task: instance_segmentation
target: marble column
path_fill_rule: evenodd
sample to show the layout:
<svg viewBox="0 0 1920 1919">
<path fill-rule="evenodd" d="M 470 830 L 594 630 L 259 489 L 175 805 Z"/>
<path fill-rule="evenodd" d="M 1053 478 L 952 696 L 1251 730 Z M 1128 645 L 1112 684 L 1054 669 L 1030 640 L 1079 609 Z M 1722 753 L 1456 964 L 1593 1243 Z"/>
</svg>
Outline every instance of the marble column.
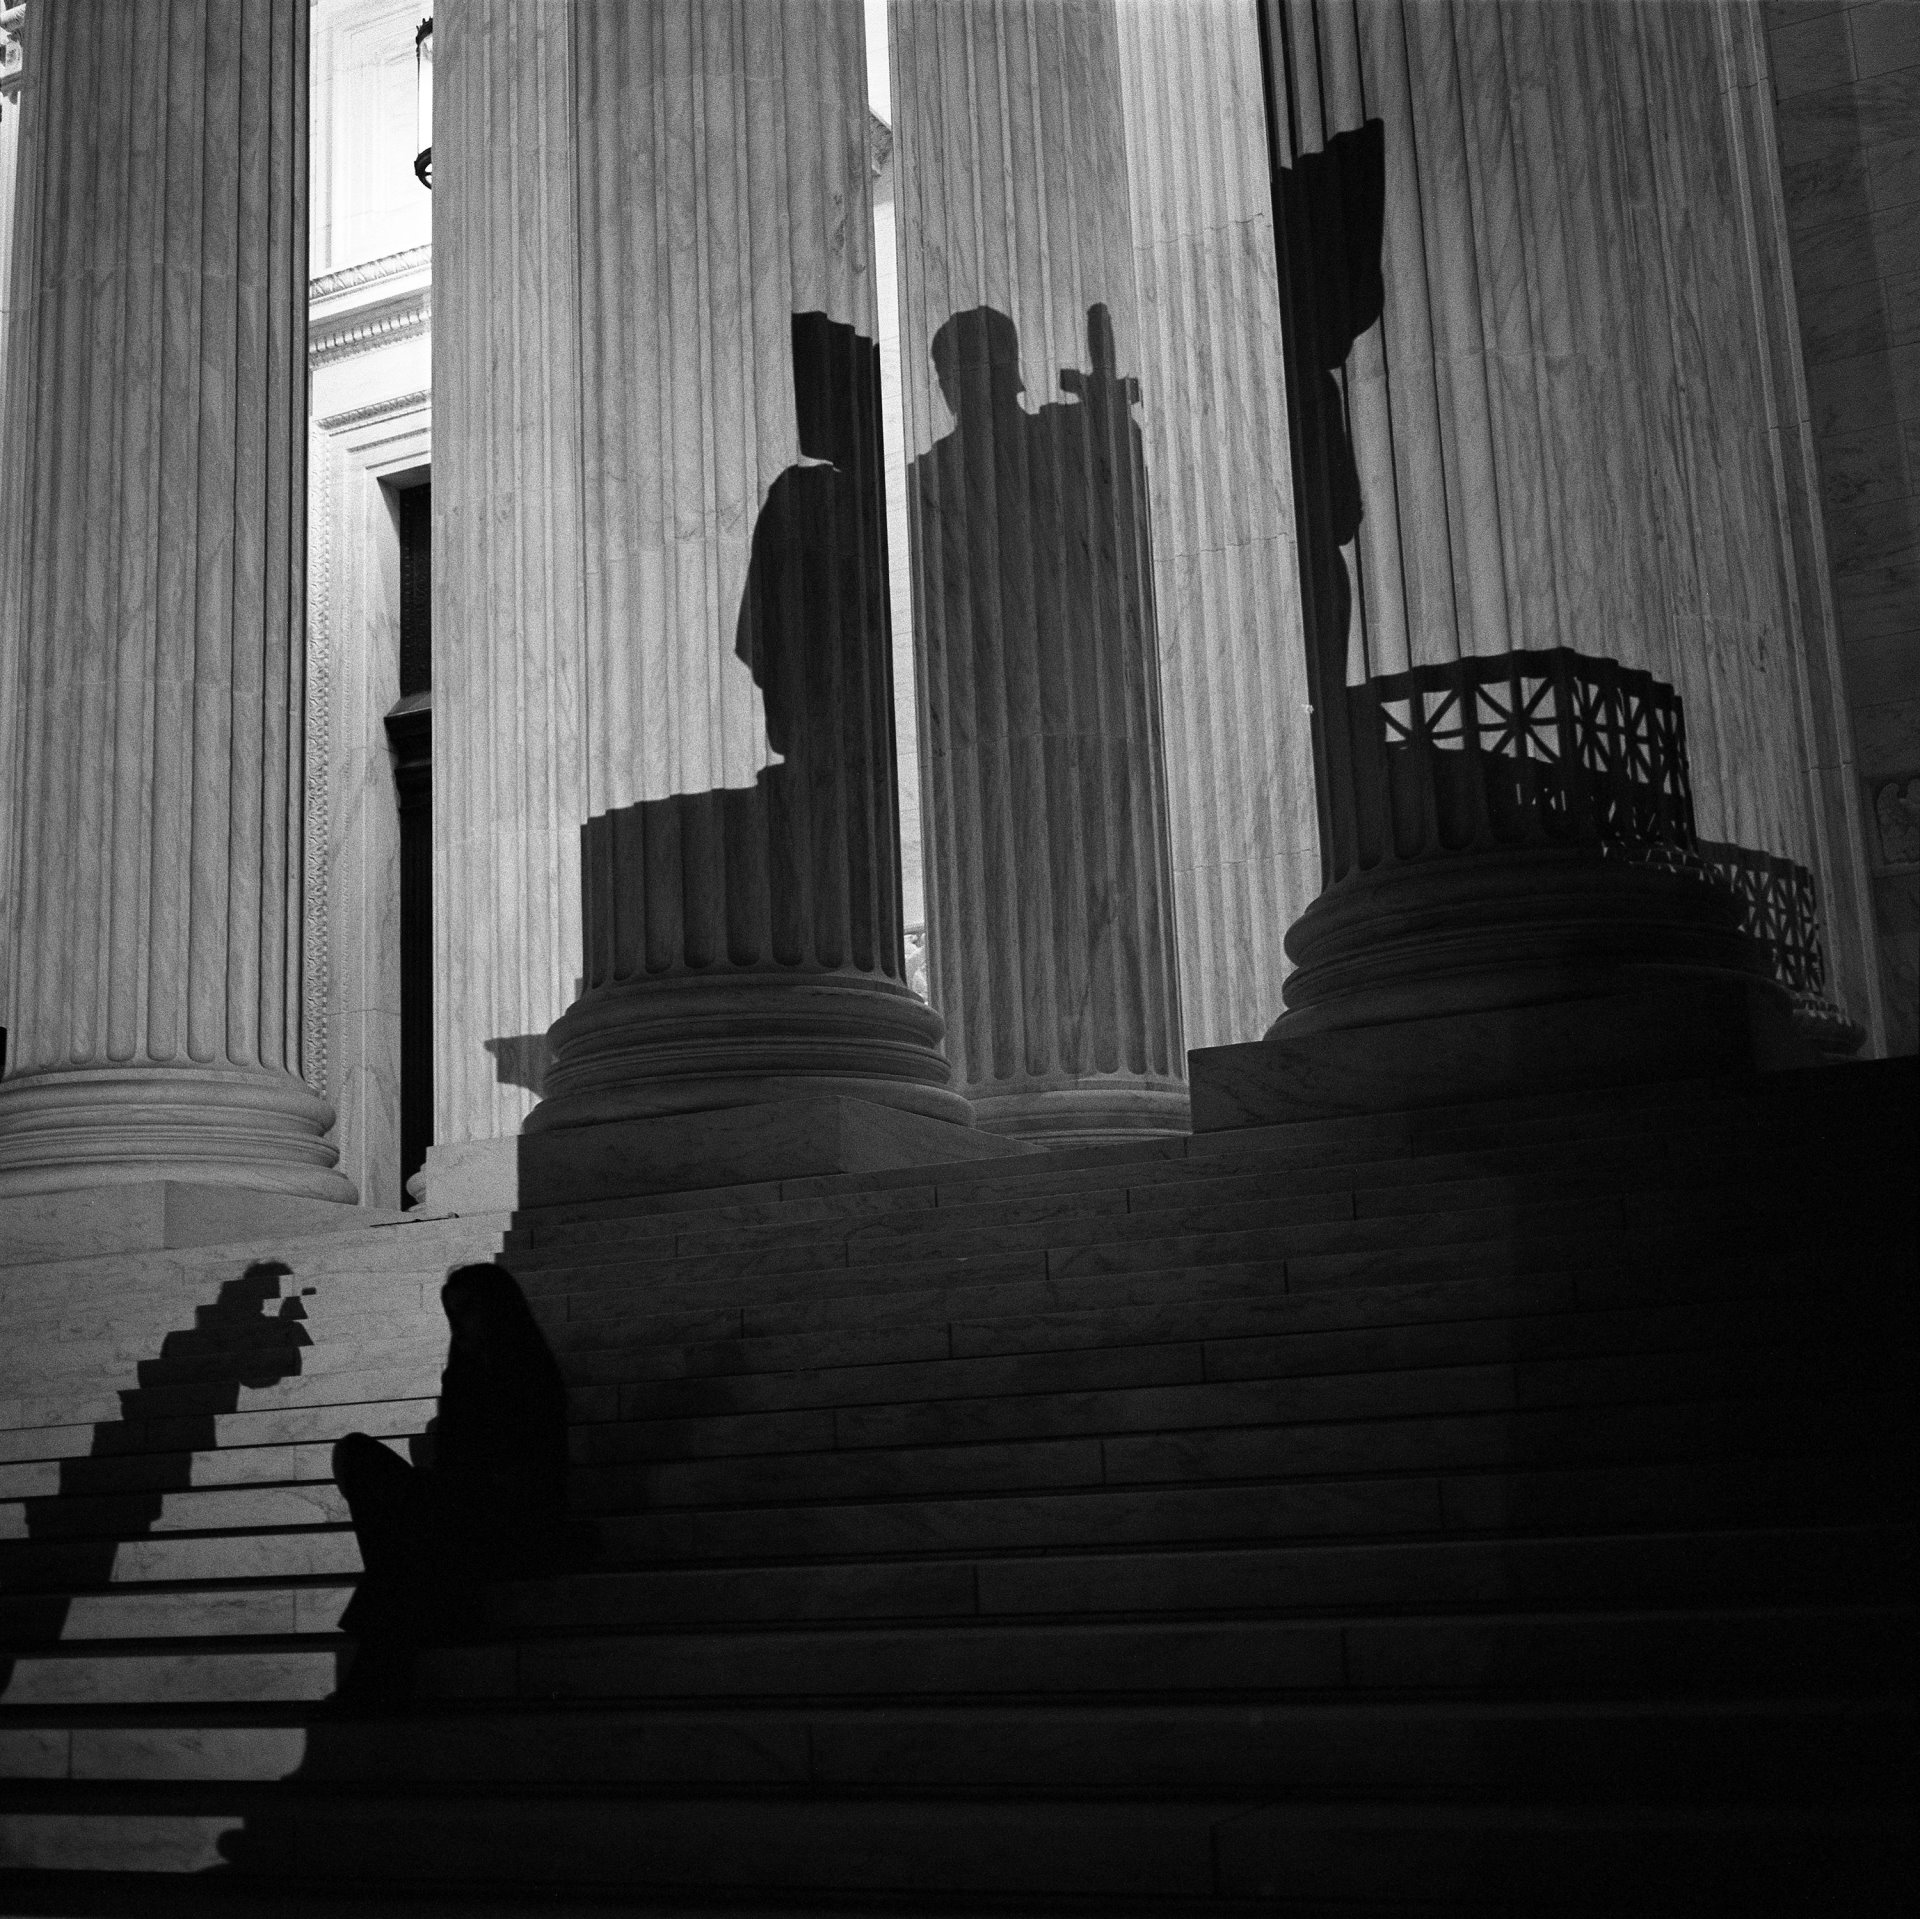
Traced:
<svg viewBox="0 0 1920 1919">
<path fill-rule="evenodd" d="M 1756 267 L 1727 23 L 1747 2 L 1528 5 L 1511 0 L 1276 0 L 1265 12 L 1292 365 L 1301 494 L 1326 888 L 1288 932 L 1287 1011 L 1268 1035 L 1292 1063 L 1295 1110 L 1315 1084 L 1384 1102 L 1798 1063 L 1857 1038 L 1822 997 L 1804 868 L 1812 862 L 1801 650 L 1768 350 L 1769 294 Z"/>
<path fill-rule="evenodd" d="M 1121 7 L 1116 15 L 1136 278 L 1142 423 L 1151 478 L 1153 548 L 1182 1010 L 1187 1045 L 1203 1047 L 1258 1038 L 1279 998 L 1286 957 L 1273 931 L 1295 919 L 1319 889 L 1320 873 L 1285 386 L 1284 349 L 1255 0 L 1183 0 L 1178 4 Z"/>
<path fill-rule="evenodd" d="M 1382 123 L 1385 155 L 1384 316 L 1354 343 L 1343 384 L 1364 513 L 1349 556 L 1355 584 L 1347 682 L 1465 656 L 1564 646 L 1650 671 L 1683 699 L 1699 834 L 1815 864 L 1799 654 L 1804 644 L 1778 464 L 1779 421 L 1733 93 L 1740 80 L 1728 26 L 1749 0 L 1609 0 L 1542 7 L 1527 0 L 1286 0 L 1272 9 L 1288 92 L 1282 151 L 1307 156 L 1370 119 Z"/>
<path fill-rule="evenodd" d="M 1019 0 L 984 7 L 895 0 L 891 16 L 901 310 L 933 1000 L 945 1016 L 956 1077 L 985 1128 L 1063 1143 L 1182 1129 L 1186 1110 L 1158 672 L 1147 453 L 1139 419 L 1138 326 L 1115 0 Z"/>
<path fill-rule="evenodd" d="M 20 652 L 19 539 L 22 522 L 21 424 L 28 395 L 23 382 L 10 379 L 6 371 L 15 355 L 25 349 L 19 301 L 34 277 L 30 261 L 16 278 L 14 260 L 17 209 L 21 201 L 21 103 L 25 86 L 24 19 L 19 15 L 0 26 L 0 383 L 0 518 L 0 1021 L 4 1021 L 11 970 L 15 809 L 19 759 L 17 678 Z"/>
<path fill-rule="evenodd" d="M 25 201 L 33 275 L 30 347 L 16 371 L 31 398 L 20 455 L 31 516 L 21 539 L 17 860 L 7 1077 L 0 1085 L 0 1194 L 172 1178 L 350 1200 L 327 1136 L 332 1113 L 301 1079 L 301 870 L 308 17 L 302 0 L 69 0 L 34 18 Z"/>
<path fill-rule="evenodd" d="M 515 1135 L 544 1085 L 548 1029 L 575 996 L 580 982 L 579 826 L 587 816 L 585 578 L 588 551 L 582 481 L 573 8 L 462 0 L 435 13 L 433 520 L 434 1141 L 441 1146 Z"/>
<path fill-rule="evenodd" d="M 474 1085 L 478 1055 L 539 1038 L 541 1013 L 566 1006 L 547 1034 L 530 1132 L 838 1093 L 964 1123 L 932 1013 L 903 983 L 862 9 L 859 0 L 668 0 L 541 9 L 471 0 L 437 21 L 435 176 L 452 251 L 436 261 L 442 394 L 436 392 L 436 445 L 478 437 L 435 485 L 449 594 L 436 605 L 436 728 L 456 757 L 436 795 L 450 967 L 473 969 L 448 1013 L 449 1123 L 511 1128 L 515 1105 Z"/>
</svg>

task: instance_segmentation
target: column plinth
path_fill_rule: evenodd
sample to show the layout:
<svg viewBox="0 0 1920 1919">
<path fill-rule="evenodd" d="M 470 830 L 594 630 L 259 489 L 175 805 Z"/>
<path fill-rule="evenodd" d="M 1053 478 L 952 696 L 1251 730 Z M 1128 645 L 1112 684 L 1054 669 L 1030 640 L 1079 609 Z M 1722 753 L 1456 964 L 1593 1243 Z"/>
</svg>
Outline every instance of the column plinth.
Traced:
<svg viewBox="0 0 1920 1919">
<path fill-rule="evenodd" d="M 300 1078 L 306 372 L 307 10 L 295 0 L 155 0 L 137 7 L 79 0 L 36 17 L 23 203 L 33 284 L 16 291 L 28 317 L 20 457 L 30 515 L 20 537 L 16 884 L 6 1080 L 0 1084 L 0 1195 L 176 1179 L 351 1201 L 327 1136 L 333 1115 Z"/>
</svg>

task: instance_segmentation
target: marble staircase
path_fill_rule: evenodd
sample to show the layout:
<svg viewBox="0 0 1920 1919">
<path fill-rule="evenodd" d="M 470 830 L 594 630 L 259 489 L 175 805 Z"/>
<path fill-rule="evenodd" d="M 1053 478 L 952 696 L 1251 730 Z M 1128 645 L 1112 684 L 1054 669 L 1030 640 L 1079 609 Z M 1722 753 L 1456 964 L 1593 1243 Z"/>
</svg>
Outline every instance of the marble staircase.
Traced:
<svg viewBox="0 0 1920 1919">
<path fill-rule="evenodd" d="M 1425 1112 L 342 1233 L 320 1240 L 0 1271 L 8 1329 L 31 1328 L 32 1373 L 0 1381 L 0 1897 L 15 1911 L 527 1910 L 1020 1912 L 1888 1910 L 1912 1862 L 1914 1072 L 1905 1064 Z M 327 1473 L 330 1441 L 355 1425 L 402 1445 L 430 1416 L 442 1346 L 434 1289 L 446 1265 L 505 1247 L 572 1381 L 577 1503 L 597 1519 L 599 1557 L 567 1576 L 496 1588 L 488 1638 L 430 1654 L 414 1709 L 363 1723 L 314 1715 L 335 1682 L 355 1548 Z"/>
</svg>

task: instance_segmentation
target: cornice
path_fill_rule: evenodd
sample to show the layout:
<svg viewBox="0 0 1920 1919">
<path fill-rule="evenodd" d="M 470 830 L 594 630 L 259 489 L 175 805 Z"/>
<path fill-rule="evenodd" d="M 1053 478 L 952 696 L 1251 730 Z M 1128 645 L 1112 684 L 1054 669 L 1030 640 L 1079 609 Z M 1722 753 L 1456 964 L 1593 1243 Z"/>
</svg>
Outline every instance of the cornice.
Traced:
<svg viewBox="0 0 1920 1919">
<path fill-rule="evenodd" d="M 25 73 L 24 3 L 0 6 L 0 102 L 17 103 Z"/>
<path fill-rule="evenodd" d="M 348 266 L 314 278 L 310 284 L 310 300 L 316 303 L 332 300 L 343 294 L 421 271 L 431 271 L 431 244 L 423 244 L 387 256 Z"/>
<path fill-rule="evenodd" d="M 313 315 L 309 322 L 309 364 L 319 366 L 426 333 L 431 325 L 431 287 L 418 287 L 376 303 L 351 307 L 325 316 Z"/>
<path fill-rule="evenodd" d="M 352 264 L 310 280 L 308 333 L 310 366 L 320 366 L 426 333 L 431 319 L 431 245 L 423 244 L 375 259 Z"/>
<path fill-rule="evenodd" d="M 430 390 L 421 390 L 391 397 L 317 419 L 315 424 L 325 431 L 335 434 L 388 418 L 395 418 L 428 405 L 430 401 Z"/>
</svg>

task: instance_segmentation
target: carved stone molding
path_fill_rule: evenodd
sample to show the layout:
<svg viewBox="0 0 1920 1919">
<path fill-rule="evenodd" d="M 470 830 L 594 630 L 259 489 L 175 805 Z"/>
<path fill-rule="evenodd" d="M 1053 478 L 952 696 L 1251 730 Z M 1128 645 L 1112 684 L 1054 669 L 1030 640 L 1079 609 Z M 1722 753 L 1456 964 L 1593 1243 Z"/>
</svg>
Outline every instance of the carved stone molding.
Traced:
<svg viewBox="0 0 1920 1919">
<path fill-rule="evenodd" d="M 9 105 L 17 106 L 25 73 L 25 17 L 27 10 L 23 3 L 0 8 L 0 113 Z"/>
<path fill-rule="evenodd" d="M 375 286 L 417 272 L 430 270 L 432 248 L 423 245 L 333 271 L 315 278 L 310 283 L 310 299 L 319 302 L 359 289 Z"/>
<path fill-rule="evenodd" d="M 421 289 L 400 296 L 369 310 L 363 309 L 329 322 L 313 321 L 310 334 L 310 363 L 317 367 L 402 340 L 417 337 L 428 331 L 431 319 L 431 290 Z"/>
<path fill-rule="evenodd" d="M 358 263 L 312 279 L 309 286 L 309 363 L 318 367 L 426 333 L 431 323 L 431 246 L 419 246 L 374 260 Z"/>
<path fill-rule="evenodd" d="M 425 409 L 430 405 L 431 395 L 426 389 L 398 395 L 316 419 L 314 423 L 317 428 L 336 435 L 385 420 L 398 420 L 409 413 Z"/>
<path fill-rule="evenodd" d="M 335 561 L 334 532 L 337 463 L 331 445 L 321 438 L 315 443 L 311 482 L 316 496 L 309 522 L 307 700 L 305 755 L 306 832 L 304 888 L 305 1016 L 303 1023 L 303 1076 L 321 1097 L 330 1099 L 328 1006 L 333 972 L 330 925 L 331 874 L 330 857 L 335 625 L 333 618 Z"/>
</svg>

